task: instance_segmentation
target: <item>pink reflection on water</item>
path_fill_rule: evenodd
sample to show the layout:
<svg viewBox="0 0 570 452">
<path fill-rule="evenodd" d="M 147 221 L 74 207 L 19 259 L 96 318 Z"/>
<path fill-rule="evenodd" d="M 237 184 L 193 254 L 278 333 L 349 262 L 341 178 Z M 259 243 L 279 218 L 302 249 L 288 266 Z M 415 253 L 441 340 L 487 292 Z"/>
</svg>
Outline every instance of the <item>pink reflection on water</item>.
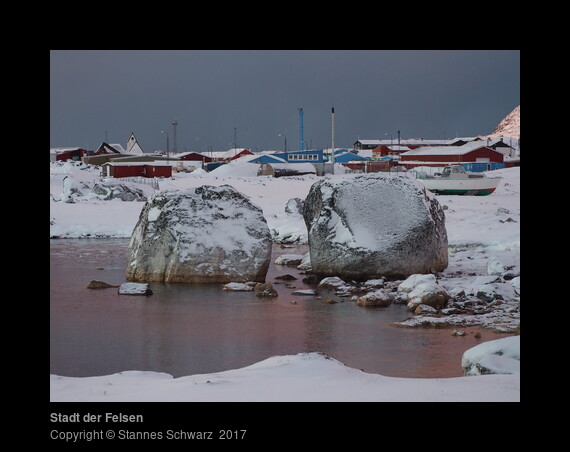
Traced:
<svg viewBox="0 0 570 452">
<path fill-rule="evenodd" d="M 392 323 L 410 316 L 400 304 L 386 308 L 362 308 L 345 298 L 336 298 L 337 304 L 325 304 L 318 297 L 293 295 L 293 290 L 311 288 L 302 282 L 303 275 L 295 268 L 271 264 L 267 278 L 279 292 L 279 297 L 270 299 L 256 297 L 251 293 L 225 292 L 217 285 L 151 284 L 153 296 L 119 296 L 116 289 L 91 290 L 84 287 L 90 280 L 95 279 L 118 285 L 125 281 L 127 239 L 95 239 L 91 240 L 51 240 L 50 252 L 50 372 L 62 375 L 77 376 L 101 375 L 128 370 L 150 370 L 166 372 L 177 376 L 214 372 L 243 367 L 273 356 L 311 351 L 323 352 L 351 367 L 389 376 L 426 378 L 462 376 L 461 357 L 465 350 L 483 341 L 497 338 L 501 335 L 476 328 L 467 328 L 465 337 L 452 336 L 450 329 L 409 329 L 393 327 Z M 291 248 L 274 247 L 273 260 L 280 254 L 304 254 L 308 247 L 301 245 Z M 274 277 L 285 274 L 292 274 L 298 280 L 282 283 Z M 331 293 L 321 293 L 323 299 L 334 297 Z M 479 340 L 473 336 L 478 330 L 483 335 Z"/>
</svg>

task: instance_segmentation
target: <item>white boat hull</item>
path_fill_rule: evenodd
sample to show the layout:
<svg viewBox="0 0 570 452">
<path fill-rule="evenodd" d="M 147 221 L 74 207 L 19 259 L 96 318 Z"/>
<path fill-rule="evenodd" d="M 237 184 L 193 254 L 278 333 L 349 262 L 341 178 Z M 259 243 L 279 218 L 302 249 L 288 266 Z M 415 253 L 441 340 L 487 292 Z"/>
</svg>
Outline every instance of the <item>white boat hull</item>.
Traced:
<svg viewBox="0 0 570 452">
<path fill-rule="evenodd" d="M 467 178 L 463 179 L 443 178 L 435 178 L 419 179 L 425 186 L 429 190 L 436 194 L 449 195 L 474 195 L 483 196 L 488 195 L 494 192 L 500 182 L 500 178 L 490 178 L 482 177 L 480 178 Z"/>
</svg>

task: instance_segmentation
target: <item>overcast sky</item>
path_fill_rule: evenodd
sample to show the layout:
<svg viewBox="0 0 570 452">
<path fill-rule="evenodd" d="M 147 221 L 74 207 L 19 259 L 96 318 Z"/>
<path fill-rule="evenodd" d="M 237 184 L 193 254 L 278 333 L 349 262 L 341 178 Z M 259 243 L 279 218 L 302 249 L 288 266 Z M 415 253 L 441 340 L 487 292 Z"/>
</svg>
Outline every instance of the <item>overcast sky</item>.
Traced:
<svg viewBox="0 0 570 452">
<path fill-rule="evenodd" d="M 286 136 L 288 150 L 300 149 L 299 108 L 303 108 L 305 147 L 324 148 L 331 146 L 331 108 L 334 104 L 335 147 L 350 147 L 358 139 L 396 139 L 400 129 L 402 138 L 448 138 L 489 134 L 499 122 L 520 103 L 520 50 L 514 50 L 392 50 L 133 50 L 51 50 L 50 55 L 50 147 L 81 147 L 93 150 L 106 140 L 125 146 L 132 131 L 145 153 L 166 148 L 167 132 L 169 136 L 169 151 L 173 151 L 173 121 L 177 120 L 177 151 L 227 150 L 235 145 L 256 150 L 283 150 Z"/>
</svg>

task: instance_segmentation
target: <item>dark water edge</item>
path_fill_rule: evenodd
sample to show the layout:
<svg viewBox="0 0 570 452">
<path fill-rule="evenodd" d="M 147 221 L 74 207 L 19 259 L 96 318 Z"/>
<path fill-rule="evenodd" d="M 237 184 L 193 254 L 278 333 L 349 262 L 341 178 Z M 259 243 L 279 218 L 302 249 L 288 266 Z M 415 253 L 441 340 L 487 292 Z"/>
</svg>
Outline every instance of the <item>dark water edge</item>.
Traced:
<svg viewBox="0 0 570 452">
<path fill-rule="evenodd" d="M 267 278 L 280 294 L 277 298 L 260 298 L 249 292 L 226 292 L 217 284 L 210 285 L 168 284 L 151 283 L 152 297 L 118 295 L 116 288 L 93 290 L 85 287 L 93 278 L 117 285 L 124 283 L 128 239 L 50 239 L 50 373 L 77 377 L 109 374 L 127 370 L 148 370 L 168 373 L 177 376 L 216 372 L 248 366 L 271 356 L 313 351 L 323 352 L 351 367 L 388 376 L 425 378 L 462 376 L 461 357 L 465 350 L 485 340 L 495 339 L 501 335 L 476 328 L 466 328 L 467 336 L 451 336 L 451 330 L 397 328 L 391 324 L 411 316 L 401 304 L 386 308 L 363 308 L 345 298 L 335 297 L 331 291 L 320 291 L 319 297 L 294 295 L 292 291 L 316 287 L 302 283 L 303 274 L 295 268 L 271 264 Z M 272 262 L 281 254 L 303 254 L 307 252 L 306 244 L 286 248 L 274 244 Z M 275 276 L 292 274 L 297 280 L 281 283 Z M 333 298 L 337 303 L 328 305 L 322 301 Z M 479 340 L 473 336 L 477 331 L 484 335 Z"/>
</svg>

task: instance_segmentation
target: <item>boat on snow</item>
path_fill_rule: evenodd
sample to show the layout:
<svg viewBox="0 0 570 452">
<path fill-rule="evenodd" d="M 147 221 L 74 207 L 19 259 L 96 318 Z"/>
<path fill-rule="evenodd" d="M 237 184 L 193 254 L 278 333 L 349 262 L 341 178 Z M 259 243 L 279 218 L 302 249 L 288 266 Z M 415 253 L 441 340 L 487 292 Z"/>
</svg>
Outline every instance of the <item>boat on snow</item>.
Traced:
<svg viewBox="0 0 570 452">
<path fill-rule="evenodd" d="M 416 177 L 422 182 L 427 189 L 434 193 L 442 195 L 468 195 L 483 196 L 488 195 L 494 192 L 500 182 L 501 178 L 490 178 L 481 173 L 467 173 L 462 165 L 451 165 L 445 167 L 440 175 L 432 176 L 428 176 L 424 173 L 418 173 Z"/>
</svg>

